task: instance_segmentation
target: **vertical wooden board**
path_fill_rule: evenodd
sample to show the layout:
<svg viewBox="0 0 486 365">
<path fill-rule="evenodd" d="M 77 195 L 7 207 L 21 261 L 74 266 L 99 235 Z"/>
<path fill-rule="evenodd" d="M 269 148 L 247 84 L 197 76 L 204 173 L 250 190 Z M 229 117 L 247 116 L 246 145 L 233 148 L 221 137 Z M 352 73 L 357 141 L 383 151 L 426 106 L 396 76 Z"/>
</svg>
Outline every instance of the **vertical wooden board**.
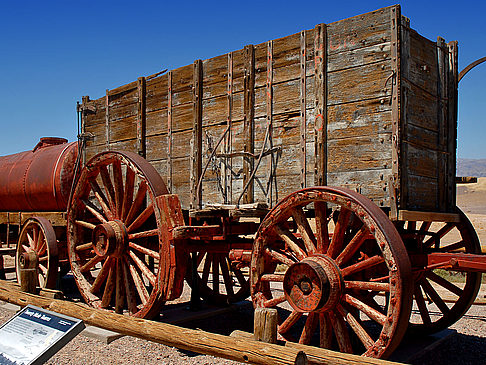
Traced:
<svg viewBox="0 0 486 365">
<path fill-rule="evenodd" d="M 453 41 L 448 43 L 449 53 L 449 74 L 448 81 L 449 109 L 447 130 L 448 142 L 447 149 L 448 153 L 447 188 L 447 209 L 450 211 L 454 211 L 456 206 L 456 185 L 455 181 L 456 169 L 457 128 L 458 96 L 458 41 Z"/>
<path fill-rule="evenodd" d="M 390 148 L 391 142 L 391 133 L 379 134 L 375 136 L 350 138 L 335 140 L 328 140 L 328 172 L 362 171 L 376 169 L 386 169 L 391 168 L 392 162 L 392 152 Z"/>
<path fill-rule="evenodd" d="M 167 108 L 167 103 L 168 99 L 167 94 L 168 84 L 168 76 L 169 75 L 165 74 L 146 81 L 146 106 L 147 114 L 151 112 Z"/>
<path fill-rule="evenodd" d="M 167 133 L 168 129 L 168 122 L 167 109 L 155 110 L 157 111 L 148 112 L 146 115 L 146 136 L 157 135 L 163 133 Z"/>
<path fill-rule="evenodd" d="M 137 87 L 138 100 L 137 121 L 136 120 L 137 130 L 137 151 L 140 156 L 145 157 L 146 153 L 146 81 L 145 77 L 139 77 Z"/>
<path fill-rule="evenodd" d="M 167 133 L 163 134 L 148 136 L 146 142 L 146 159 L 150 161 L 153 160 L 167 159 L 167 155 L 168 135 Z"/>
<path fill-rule="evenodd" d="M 437 178 L 432 178 L 417 176 L 410 174 L 408 177 L 409 184 L 408 186 L 410 193 L 414 198 L 409 201 L 406 208 L 410 210 L 429 211 L 437 212 L 441 210 L 439 210 L 437 195 L 438 197 L 438 183 Z"/>
<path fill-rule="evenodd" d="M 438 69 L 438 107 L 437 116 L 439 129 L 438 134 L 438 148 L 442 151 L 447 151 L 448 115 L 448 92 L 449 90 L 447 86 L 448 82 L 448 49 L 443 38 L 438 37 L 437 42 L 436 53 Z M 438 206 L 441 212 L 446 209 L 447 201 L 446 193 L 447 195 L 447 158 L 445 154 L 440 154 L 437 161 L 438 165 L 438 169 L 437 174 L 439 187 L 438 188 Z"/>
<path fill-rule="evenodd" d="M 244 120 L 243 124 L 244 142 L 243 151 L 250 154 L 254 153 L 255 124 L 254 120 L 255 116 L 255 103 L 256 99 L 255 92 L 255 73 L 256 51 L 254 45 L 249 45 L 245 47 L 245 56 L 244 66 L 245 70 L 244 77 Z M 252 179 L 250 179 L 254 166 L 254 161 L 250 159 L 243 159 L 243 187 L 244 191 L 243 202 L 248 203 L 253 202 L 253 184 Z"/>
<path fill-rule="evenodd" d="M 315 103 L 315 123 L 314 127 L 315 139 L 315 164 L 314 168 L 315 174 L 315 185 L 327 185 L 328 157 L 327 125 L 328 123 L 328 90 L 332 85 L 327 73 L 328 37 L 327 25 L 320 24 L 315 27 L 314 37 L 315 81 L 315 93 L 314 97 Z"/>
<path fill-rule="evenodd" d="M 329 55 L 336 53 L 355 50 L 359 48 L 390 41 L 391 36 L 390 27 L 390 12 L 394 9 L 399 8 L 399 6 L 391 6 L 368 13 L 328 24 L 328 32 L 329 36 L 328 51 Z"/>
<path fill-rule="evenodd" d="M 202 75 L 203 73 L 201 60 L 195 60 L 193 67 L 193 114 L 192 119 L 193 123 L 190 150 L 191 154 L 190 156 L 191 166 L 190 170 L 191 188 L 192 202 L 191 207 L 196 209 L 201 208 L 202 196 L 201 183 L 200 179 L 202 171 L 202 92 L 203 86 Z"/>
<path fill-rule="evenodd" d="M 391 123 L 391 107 L 386 99 L 373 99 L 360 101 L 347 104 L 339 104 L 328 107 L 328 126 L 327 131 L 329 139 L 336 139 L 363 136 L 372 136 L 381 133 L 391 133 L 392 128 Z"/>
<path fill-rule="evenodd" d="M 384 207 L 390 207 L 389 178 L 391 175 L 391 169 L 384 169 L 382 170 L 377 170 L 355 171 L 332 173 L 328 173 L 328 184 L 331 186 L 335 186 L 344 187 L 354 191 L 356 191 L 372 200 L 379 206 Z"/>
</svg>

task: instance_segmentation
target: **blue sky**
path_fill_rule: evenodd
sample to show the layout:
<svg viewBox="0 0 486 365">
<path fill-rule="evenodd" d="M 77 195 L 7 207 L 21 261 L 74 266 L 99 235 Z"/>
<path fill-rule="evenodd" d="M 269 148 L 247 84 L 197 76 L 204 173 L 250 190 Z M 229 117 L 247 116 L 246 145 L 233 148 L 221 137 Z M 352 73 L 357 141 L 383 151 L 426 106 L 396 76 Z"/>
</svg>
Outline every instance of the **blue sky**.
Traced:
<svg viewBox="0 0 486 365">
<path fill-rule="evenodd" d="M 245 44 L 256 44 L 311 28 L 320 22 L 328 23 L 394 4 L 394 1 L 272 1 L 259 2 L 205 1 L 83 1 L 45 1 L 0 0 L 0 156 L 31 149 L 41 136 L 63 136 L 73 141 L 77 134 L 75 104 L 85 94 L 93 99 L 104 95 L 105 89 L 110 89 L 162 70 L 176 68 L 191 63 L 196 59 L 204 59 L 242 48 Z M 447 40 L 459 40 L 459 69 L 486 55 L 486 1 L 402 1 L 402 13 L 411 19 L 412 27 L 433 41 L 440 35 Z M 469 72 L 460 84 L 458 158 L 486 158 L 486 88 L 486 63 Z"/>
</svg>

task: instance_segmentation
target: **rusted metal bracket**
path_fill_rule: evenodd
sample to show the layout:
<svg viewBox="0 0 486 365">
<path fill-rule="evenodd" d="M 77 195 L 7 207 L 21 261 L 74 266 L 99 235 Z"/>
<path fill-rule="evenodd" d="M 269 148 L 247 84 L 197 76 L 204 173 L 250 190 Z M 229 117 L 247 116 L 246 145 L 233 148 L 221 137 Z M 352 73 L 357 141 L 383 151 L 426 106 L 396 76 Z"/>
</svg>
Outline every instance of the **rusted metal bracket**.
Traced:
<svg viewBox="0 0 486 365">
<path fill-rule="evenodd" d="M 432 252 L 434 253 L 422 254 L 410 254 L 410 260 L 413 267 L 419 267 L 427 270 L 434 269 L 446 269 L 463 272 L 486 272 L 486 255 L 461 253 L 452 253 Z"/>
</svg>

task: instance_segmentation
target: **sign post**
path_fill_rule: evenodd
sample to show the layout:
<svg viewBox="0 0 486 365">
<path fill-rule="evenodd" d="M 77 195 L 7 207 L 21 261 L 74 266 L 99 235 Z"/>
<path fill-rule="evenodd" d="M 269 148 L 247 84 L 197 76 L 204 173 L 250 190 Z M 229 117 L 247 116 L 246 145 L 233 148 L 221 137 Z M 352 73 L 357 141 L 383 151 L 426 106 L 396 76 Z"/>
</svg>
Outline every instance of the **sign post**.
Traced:
<svg viewBox="0 0 486 365">
<path fill-rule="evenodd" d="M 0 327 L 0 365 L 9 365 L 13 364 L 20 365 L 32 365 L 43 364 L 85 328 L 83 321 L 30 305 L 27 305 L 12 318 Z"/>
</svg>

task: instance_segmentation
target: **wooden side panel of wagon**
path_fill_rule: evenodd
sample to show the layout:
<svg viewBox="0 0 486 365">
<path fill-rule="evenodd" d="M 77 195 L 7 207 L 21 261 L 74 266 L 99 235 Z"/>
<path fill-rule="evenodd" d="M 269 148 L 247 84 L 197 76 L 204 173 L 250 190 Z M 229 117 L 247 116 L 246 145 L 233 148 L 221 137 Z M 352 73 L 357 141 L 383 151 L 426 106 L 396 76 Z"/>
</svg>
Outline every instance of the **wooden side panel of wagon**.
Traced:
<svg viewBox="0 0 486 365">
<path fill-rule="evenodd" d="M 272 204 L 301 187 L 317 185 L 343 186 L 358 191 L 397 215 L 399 210 L 451 211 L 456 199 L 444 190 L 452 191 L 454 175 L 451 171 L 455 154 L 455 119 L 450 77 L 439 77 L 450 73 L 450 54 L 447 46 L 438 47 L 410 29 L 397 5 L 330 24 L 320 24 L 313 29 L 232 52 L 150 77 L 107 91 L 105 97 L 92 101 L 85 97 L 83 105 L 92 112 L 84 114 L 82 130 L 95 134 L 94 140 L 88 143 L 86 158 L 107 149 L 136 151 L 148 159 L 164 178 L 170 191 L 179 195 L 184 208 L 198 208 L 207 203 L 245 203 L 257 201 Z"/>
</svg>

